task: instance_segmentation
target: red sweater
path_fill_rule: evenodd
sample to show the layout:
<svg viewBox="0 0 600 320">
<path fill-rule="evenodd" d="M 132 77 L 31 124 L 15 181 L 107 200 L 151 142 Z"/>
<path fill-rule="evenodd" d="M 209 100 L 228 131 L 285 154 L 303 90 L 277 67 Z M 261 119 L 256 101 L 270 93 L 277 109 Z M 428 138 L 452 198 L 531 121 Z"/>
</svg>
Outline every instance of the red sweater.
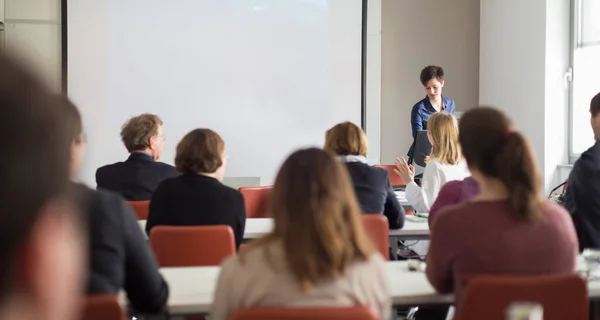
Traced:
<svg viewBox="0 0 600 320">
<path fill-rule="evenodd" d="M 461 306 L 468 281 L 477 275 L 535 275 L 571 272 L 575 271 L 578 251 L 578 243 L 572 220 L 564 208 L 546 201 L 539 208 L 544 218 L 532 223 L 515 220 L 511 214 L 512 210 L 507 201 L 483 201 L 481 202 L 470 202 L 446 208 L 439 212 L 430 234 L 430 244 L 426 270 L 427 277 L 434 288 L 441 293 L 455 292 L 456 319 L 460 319 Z"/>
</svg>

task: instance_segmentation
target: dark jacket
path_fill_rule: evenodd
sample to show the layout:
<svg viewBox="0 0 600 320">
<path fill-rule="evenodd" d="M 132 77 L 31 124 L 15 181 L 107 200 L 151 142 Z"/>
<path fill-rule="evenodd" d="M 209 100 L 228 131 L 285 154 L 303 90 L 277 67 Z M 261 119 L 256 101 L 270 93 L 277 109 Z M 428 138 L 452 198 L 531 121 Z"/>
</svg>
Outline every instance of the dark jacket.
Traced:
<svg viewBox="0 0 600 320">
<path fill-rule="evenodd" d="M 148 235 L 154 226 L 163 225 L 193 226 L 212 225 L 229 225 L 234 232 L 237 248 L 242 243 L 246 217 L 244 199 L 240 192 L 224 185 L 214 178 L 192 173 L 187 173 L 180 176 L 163 181 L 156 190 L 151 200 L 146 228 Z"/>
<path fill-rule="evenodd" d="M 129 158 L 124 162 L 120 162 L 104 166 L 100 168 L 96 171 L 96 182 L 98 188 L 112 191 L 118 193 L 127 200 L 150 200 L 154 191 L 163 180 L 179 175 L 173 166 L 160 162 L 155 161 L 152 157 L 144 153 L 139 153 L 135 152 L 130 154 Z"/>
<path fill-rule="evenodd" d="M 569 176 L 565 196 L 565 205 L 571 214 L 575 224 L 581 248 L 600 248 L 600 143 L 598 140 L 594 145 L 582 154 L 575 164 Z"/>
<path fill-rule="evenodd" d="M 405 213 L 398 200 L 391 184 L 388 173 L 385 169 L 373 167 L 364 162 L 347 162 L 346 165 L 353 184 L 354 190 L 363 213 L 370 214 L 384 214 L 388 219 L 390 229 L 398 229 L 403 227 L 405 219 Z"/>
<path fill-rule="evenodd" d="M 124 289 L 133 308 L 137 311 L 144 313 L 158 313 L 162 311 L 167 301 L 169 294 L 168 286 L 158 271 L 158 265 L 132 210 L 118 195 L 104 191 L 97 191 L 80 184 L 74 184 L 74 188 L 81 207 L 81 211 L 88 223 L 89 241 L 89 271 L 87 290 L 87 294 L 118 294 L 120 290 Z"/>
</svg>

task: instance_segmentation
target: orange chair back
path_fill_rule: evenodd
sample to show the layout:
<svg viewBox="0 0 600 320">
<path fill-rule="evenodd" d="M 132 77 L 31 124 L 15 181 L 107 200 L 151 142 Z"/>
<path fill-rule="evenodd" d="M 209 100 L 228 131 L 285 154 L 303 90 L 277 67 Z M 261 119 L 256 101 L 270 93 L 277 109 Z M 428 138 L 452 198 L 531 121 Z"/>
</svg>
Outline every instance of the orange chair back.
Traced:
<svg viewBox="0 0 600 320">
<path fill-rule="evenodd" d="M 82 320 L 125 320 L 126 316 L 125 311 L 118 301 L 116 295 L 94 295 L 83 298 L 83 307 L 82 314 L 80 318 Z"/>
<path fill-rule="evenodd" d="M 236 253 L 236 247 L 234 235 L 230 226 L 222 225 L 217 225 L 213 226 L 156 226 L 152 228 L 149 237 L 150 245 L 155 254 L 158 263 L 160 267 L 215 266 L 219 266 L 223 259 Z"/>
<path fill-rule="evenodd" d="M 485 319 L 490 320 L 504 320 L 506 316 L 506 309 L 512 302 L 531 302 L 541 304 L 543 308 L 544 320 L 560 320 L 564 319 L 575 320 L 588 320 L 588 305 L 587 284 L 578 276 L 574 274 L 562 274 L 560 275 L 530 276 L 488 276 L 473 279 L 469 284 L 461 313 L 463 320 Z"/>
<path fill-rule="evenodd" d="M 393 187 L 394 186 L 404 186 L 406 185 L 402 179 L 394 172 L 395 166 L 396 165 L 387 165 L 377 164 L 379 165 L 374 165 L 374 167 L 382 168 L 388 171 L 390 181 Z"/>
<path fill-rule="evenodd" d="M 272 189 L 272 186 L 262 186 L 260 187 L 243 187 L 239 188 L 240 193 L 243 195 L 245 204 L 246 214 L 247 218 L 268 218 L 267 208 L 268 204 L 268 199 Z"/>
<path fill-rule="evenodd" d="M 386 260 L 389 260 L 389 224 L 387 219 L 384 215 L 380 214 L 362 214 L 361 217 L 363 225 L 368 236 L 372 243 L 379 252 L 383 255 Z"/>
<path fill-rule="evenodd" d="M 327 307 L 305 308 L 254 308 L 240 309 L 234 312 L 229 318 L 229 320 L 278 320 L 282 319 L 293 320 L 328 320 L 333 319 L 356 320 L 375 320 L 379 319 L 369 306 L 354 306 L 352 307 Z"/>
<path fill-rule="evenodd" d="M 138 218 L 138 220 L 147 220 L 149 209 L 150 201 L 148 200 L 144 200 L 146 201 L 128 201 L 129 205 L 132 207 Z"/>
</svg>

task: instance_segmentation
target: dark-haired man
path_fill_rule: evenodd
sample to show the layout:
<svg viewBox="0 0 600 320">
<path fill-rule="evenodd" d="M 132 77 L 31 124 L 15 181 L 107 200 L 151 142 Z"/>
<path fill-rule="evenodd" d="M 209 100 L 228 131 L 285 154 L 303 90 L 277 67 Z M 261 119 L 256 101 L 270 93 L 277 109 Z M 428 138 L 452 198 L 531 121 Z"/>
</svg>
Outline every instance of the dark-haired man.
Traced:
<svg viewBox="0 0 600 320">
<path fill-rule="evenodd" d="M 591 124 L 596 142 L 593 146 L 581 154 L 580 158 L 577 160 L 569 177 L 567 187 L 565 198 L 565 204 L 572 216 L 575 223 L 580 245 L 580 249 L 587 248 L 600 248 L 600 136 L 600 92 L 591 101 L 590 106 Z"/>
</svg>

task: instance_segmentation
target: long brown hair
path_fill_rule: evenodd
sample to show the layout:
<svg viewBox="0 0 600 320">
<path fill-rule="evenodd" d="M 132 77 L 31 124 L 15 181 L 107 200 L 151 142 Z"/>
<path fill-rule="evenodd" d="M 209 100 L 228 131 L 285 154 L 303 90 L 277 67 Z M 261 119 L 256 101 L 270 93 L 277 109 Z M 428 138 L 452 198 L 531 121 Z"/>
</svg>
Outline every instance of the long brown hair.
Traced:
<svg viewBox="0 0 600 320">
<path fill-rule="evenodd" d="M 449 113 L 441 112 L 437 112 L 430 116 L 427 124 L 428 130 L 432 140 L 432 150 L 427 160 L 431 159 L 435 159 L 441 163 L 455 165 L 462 159 L 462 156 L 458 140 L 458 124 L 455 117 Z"/>
<path fill-rule="evenodd" d="M 373 249 L 363 229 L 360 219 L 360 210 L 347 171 L 332 153 L 320 149 L 310 148 L 294 152 L 283 164 L 277 176 L 269 201 L 269 210 L 274 220 L 274 229 L 270 234 L 252 243 L 251 247 L 240 253 L 240 258 L 243 263 L 245 253 L 255 248 L 276 242 L 281 243 L 288 267 L 304 290 L 308 290 L 319 281 L 325 279 L 343 274 L 347 266 L 354 261 L 368 259 Z M 267 249 L 267 260 L 271 259 Z"/>
<path fill-rule="evenodd" d="M 459 138 L 463 153 L 468 164 L 487 176 L 499 179 L 507 189 L 511 206 L 514 210 L 517 219 L 530 221 L 537 217 L 536 207 L 541 201 L 541 180 L 539 170 L 529 143 L 522 134 L 512 129 L 512 122 L 504 113 L 496 109 L 488 107 L 479 107 L 465 113 L 461 118 L 459 126 L 460 131 Z"/>
</svg>

